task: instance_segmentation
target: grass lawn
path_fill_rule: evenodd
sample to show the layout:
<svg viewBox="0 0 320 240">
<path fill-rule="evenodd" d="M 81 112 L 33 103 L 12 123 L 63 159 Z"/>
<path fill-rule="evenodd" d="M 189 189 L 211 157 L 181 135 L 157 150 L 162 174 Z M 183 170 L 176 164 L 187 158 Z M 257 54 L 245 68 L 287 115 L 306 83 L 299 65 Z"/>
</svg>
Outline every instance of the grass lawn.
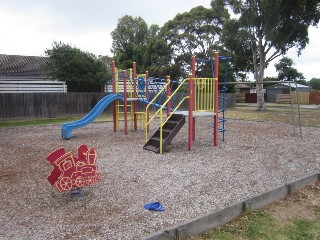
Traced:
<svg viewBox="0 0 320 240">
<path fill-rule="evenodd" d="M 239 107 L 228 109 L 225 114 L 227 119 L 237 119 L 258 121 L 279 122 L 292 124 L 292 113 L 290 108 L 287 108 L 291 105 L 281 105 L 274 105 L 268 106 L 268 110 L 263 112 L 255 110 L 255 107 Z M 57 124 L 61 124 L 80 119 L 85 115 L 74 116 L 42 119 L 43 118 L 29 119 L 12 119 L 8 120 L 4 119 L 0 120 L 0 127 L 8 127 L 25 126 L 36 125 Z M 301 124 L 304 125 L 320 126 L 320 109 L 301 109 Z M 104 113 L 94 121 L 112 121 L 112 115 L 110 114 Z M 279 106 L 283 106 L 283 108 L 279 108 Z"/>
<path fill-rule="evenodd" d="M 36 125 L 60 124 L 66 123 L 77 120 L 81 119 L 85 115 L 80 115 L 76 116 L 63 117 L 53 118 L 44 118 L 24 119 L 16 119 L 4 120 L 0 120 L 0 127 L 4 128 L 9 127 L 29 126 Z M 106 114 L 102 114 L 102 115 L 98 117 L 95 121 L 111 121 L 112 119 L 112 115 Z"/>
<path fill-rule="evenodd" d="M 320 240 L 320 183 L 318 182 L 317 184 L 308 186 L 304 188 L 283 200 L 269 205 L 262 209 L 243 213 L 239 218 L 221 227 L 219 227 L 205 233 L 189 238 L 189 240 L 222 240 L 245 239 L 262 239 L 283 240 L 287 239 L 294 240 Z"/>
<path fill-rule="evenodd" d="M 281 108 L 269 106 L 267 111 L 262 111 L 264 112 L 258 111 L 252 107 L 240 107 L 228 109 L 226 113 L 226 118 L 233 119 L 251 120 L 256 121 L 278 122 L 283 123 L 287 123 L 292 124 L 292 110 L 289 108 Z M 320 109 L 301 109 L 300 114 L 301 124 L 304 125 L 316 126 L 320 126 Z M 293 116 L 298 116 L 296 110 Z"/>
</svg>

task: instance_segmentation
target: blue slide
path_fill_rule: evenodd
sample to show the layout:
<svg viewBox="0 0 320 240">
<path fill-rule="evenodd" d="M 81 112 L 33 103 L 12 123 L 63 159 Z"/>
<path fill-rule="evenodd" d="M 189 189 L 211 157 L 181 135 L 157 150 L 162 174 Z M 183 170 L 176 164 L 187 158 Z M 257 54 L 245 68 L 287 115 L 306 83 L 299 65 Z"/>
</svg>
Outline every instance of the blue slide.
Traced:
<svg viewBox="0 0 320 240">
<path fill-rule="evenodd" d="M 109 104 L 116 100 L 122 100 L 124 99 L 122 95 L 116 94 L 112 94 L 106 96 L 100 100 L 88 114 L 81 119 L 73 122 L 63 124 L 61 127 L 61 134 L 62 138 L 66 139 L 70 139 L 71 137 L 71 131 L 74 129 L 80 128 L 85 126 L 89 124 L 95 120 L 103 111 Z"/>
</svg>

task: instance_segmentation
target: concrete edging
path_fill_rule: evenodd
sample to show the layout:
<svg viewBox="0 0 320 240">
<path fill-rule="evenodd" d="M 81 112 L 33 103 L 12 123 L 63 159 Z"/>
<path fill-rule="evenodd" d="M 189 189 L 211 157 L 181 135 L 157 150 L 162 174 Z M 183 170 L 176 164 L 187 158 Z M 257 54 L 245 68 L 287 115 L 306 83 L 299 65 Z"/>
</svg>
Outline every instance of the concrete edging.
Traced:
<svg viewBox="0 0 320 240">
<path fill-rule="evenodd" d="M 320 180 L 320 173 L 315 173 L 301 179 L 284 185 L 263 193 L 254 197 L 245 200 L 239 203 L 233 204 L 221 210 L 216 211 L 184 223 L 180 225 L 169 228 L 158 232 L 144 239 L 147 240 L 169 240 L 186 239 L 191 236 L 199 234 L 213 228 L 218 227 L 231 221 L 238 217 L 242 212 L 246 211 L 255 210 L 263 207 L 268 204 L 275 202 L 286 197 L 287 196 L 304 187 L 315 183 Z"/>
<path fill-rule="evenodd" d="M 314 174 L 306 177 L 302 179 L 298 180 L 294 182 L 292 182 L 286 185 L 288 188 L 288 195 L 290 195 L 301 188 L 314 183 L 319 180 L 320 180 L 320 173 L 318 174 Z"/>
</svg>

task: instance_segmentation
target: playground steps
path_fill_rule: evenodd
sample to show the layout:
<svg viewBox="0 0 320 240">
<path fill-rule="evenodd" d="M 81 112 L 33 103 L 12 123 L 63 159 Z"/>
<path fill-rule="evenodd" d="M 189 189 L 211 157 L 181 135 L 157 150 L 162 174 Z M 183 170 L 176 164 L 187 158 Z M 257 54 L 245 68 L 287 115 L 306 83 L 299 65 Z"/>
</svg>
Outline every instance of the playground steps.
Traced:
<svg viewBox="0 0 320 240">
<path fill-rule="evenodd" d="M 170 144 L 172 140 L 177 134 L 185 123 L 185 116 L 181 114 L 172 114 L 169 119 L 165 124 L 162 129 L 162 148 L 164 152 L 169 144 L 170 146 Z M 152 151 L 156 153 L 160 153 L 160 126 L 159 128 L 144 146 L 144 149 Z"/>
</svg>

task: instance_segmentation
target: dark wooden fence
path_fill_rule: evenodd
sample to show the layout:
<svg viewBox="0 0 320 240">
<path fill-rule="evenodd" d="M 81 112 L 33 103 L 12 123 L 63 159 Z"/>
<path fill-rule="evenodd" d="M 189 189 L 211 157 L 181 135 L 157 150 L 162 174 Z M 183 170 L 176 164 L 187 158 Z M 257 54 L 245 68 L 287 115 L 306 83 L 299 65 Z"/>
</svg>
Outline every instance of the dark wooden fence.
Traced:
<svg viewBox="0 0 320 240">
<path fill-rule="evenodd" d="M 70 92 L 72 93 L 0 93 L 0 119 L 19 118 L 49 118 L 66 116 L 82 114 L 86 114 L 95 106 L 98 101 L 106 95 L 105 93 L 87 92 L 89 93 Z M 227 99 L 226 106 L 228 108 L 235 106 L 235 94 L 226 94 Z M 138 102 L 138 111 L 145 111 L 146 104 Z M 112 112 L 112 105 L 109 105 L 106 109 L 107 112 Z M 187 101 L 181 107 L 187 110 Z M 180 101 L 177 99 L 184 97 L 179 95 L 175 101 Z"/>
<path fill-rule="evenodd" d="M 320 104 L 320 92 L 310 92 L 309 101 L 310 104 Z"/>
<path fill-rule="evenodd" d="M 245 103 L 257 103 L 257 94 L 255 93 L 245 93 Z"/>
<path fill-rule="evenodd" d="M 0 93 L 0 118 L 38 118 L 45 117 L 43 118 L 57 117 L 78 114 L 82 114 L 86 113 L 91 110 L 94 105 L 106 94 L 102 93 L 11 93 Z"/>
</svg>

